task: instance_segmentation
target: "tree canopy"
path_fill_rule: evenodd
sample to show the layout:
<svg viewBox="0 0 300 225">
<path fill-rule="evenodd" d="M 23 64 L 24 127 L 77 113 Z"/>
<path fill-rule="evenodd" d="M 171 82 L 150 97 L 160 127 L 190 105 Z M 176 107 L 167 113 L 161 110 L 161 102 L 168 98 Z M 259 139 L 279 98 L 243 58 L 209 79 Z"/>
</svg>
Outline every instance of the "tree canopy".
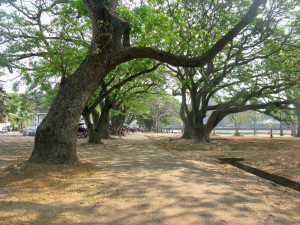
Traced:
<svg viewBox="0 0 300 225">
<path fill-rule="evenodd" d="M 8 112 L 6 105 L 6 100 L 8 97 L 6 93 L 2 87 L 1 85 L 0 88 L 0 123 L 6 121 L 6 119 Z"/>
<path fill-rule="evenodd" d="M 255 18 L 247 28 L 240 32 L 238 36 L 224 47 L 220 53 L 204 67 L 193 68 L 187 67 L 175 67 L 169 66 L 171 76 L 175 78 L 178 87 L 174 89 L 174 94 L 182 94 L 182 100 L 181 116 L 185 124 L 185 133 L 183 137 L 194 138 L 199 141 L 209 141 L 209 135 L 212 130 L 226 115 L 251 110 L 263 109 L 266 113 L 274 110 L 279 107 L 286 107 L 297 100 L 298 95 L 290 96 L 286 95 L 286 91 L 294 88 L 299 90 L 299 69 L 296 65 L 286 66 L 296 57 L 299 47 L 299 32 L 296 22 L 298 15 L 292 2 L 272 1 L 272 3 L 267 3 L 264 8 L 265 10 L 259 17 Z M 207 25 L 206 20 L 201 28 L 201 32 L 208 33 L 201 39 L 203 43 L 197 43 L 197 39 L 193 39 L 195 46 L 187 48 L 183 47 L 181 51 L 189 55 L 197 55 L 206 49 L 206 42 L 209 46 L 213 36 L 218 36 L 220 32 L 227 32 L 215 29 L 214 16 L 207 21 L 213 21 Z M 220 2 L 212 7 L 219 7 L 224 16 L 222 23 L 227 24 L 234 23 L 238 11 L 233 11 L 228 7 L 230 3 Z M 185 28 L 186 36 L 191 36 L 195 33 L 196 27 L 190 28 L 189 24 L 190 17 L 182 17 L 185 22 L 180 26 Z M 188 9 L 197 12 L 203 12 L 203 2 L 199 3 Z M 185 39 L 179 35 L 178 40 Z M 237 1 L 231 4 L 236 4 L 242 3 Z M 227 10 L 231 10 L 232 14 L 230 14 Z"/>
<path fill-rule="evenodd" d="M 111 129 L 113 132 L 121 128 L 125 122 L 126 116 L 129 110 L 135 107 L 138 107 L 137 104 L 143 94 L 151 92 L 156 93 L 158 87 L 162 87 L 165 83 L 164 76 L 159 75 L 158 69 L 161 64 L 155 63 L 149 60 L 143 60 L 139 59 L 134 61 L 123 64 L 119 66 L 107 76 L 103 79 L 99 88 L 89 100 L 86 105 L 83 111 L 83 116 L 88 127 L 90 136 L 89 139 L 89 143 L 101 143 L 100 138 L 109 138 L 110 129 L 109 118 L 111 119 Z M 100 114 L 97 108 L 101 107 Z M 110 117 L 110 112 L 113 112 Z"/>
<path fill-rule="evenodd" d="M 258 65 L 261 59 L 278 51 L 287 38 L 291 38 L 294 30 L 289 30 L 291 35 L 281 39 L 287 32 L 283 29 L 276 29 L 282 24 L 289 23 L 296 17 L 293 8 L 296 4 L 294 0 L 282 1 L 277 0 L 231 1 L 196 1 L 190 0 L 166 1 L 156 0 L 142 1 L 135 6 L 132 1 L 102 0 L 84 0 L 82 5 L 81 1 L 58 1 L 2 1 L 12 7 L 12 11 L 1 11 L 1 32 L 5 35 L 1 42 L 7 46 L 1 55 L 1 65 L 11 70 L 15 68 L 22 70 L 30 71 L 39 60 L 27 60 L 33 57 L 42 57 L 49 74 L 53 71 L 61 77 L 61 82 L 57 87 L 58 91 L 47 116 L 37 130 L 34 150 L 29 160 L 37 162 L 68 163 L 76 163 L 77 159 L 76 148 L 76 132 L 77 122 L 88 100 L 98 88 L 105 77 L 119 65 L 125 62 L 140 58 L 148 58 L 163 62 L 180 69 L 198 67 L 198 71 L 204 72 L 213 71 L 211 82 L 217 82 L 222 77 L 224 71 L 232 77 L 233 81 L 241 79 L 246 83 L 247 77 L 243 77 L 244 73 L 251 73 L 251 65 L 258 69 Z M 238 95 L 244 98 L 245 90 L 238 89 Z M 271 66 L 264 63 L 262 71 L 266 72 Z M 82 53 L 77 58 L 74 52 L 82 49 Z M 183 83 L 197 83 L 196 80 L 190 79 Z M 44 79 L 48 89 L 51 79 Z M 205 86 L 209 81 L 203 81 L 203 90 L 208 91 Z M 56 131 L 64 129 L 64 136 Z M 68 65 L 77 65 L 69 69 Z M 89 34 L 86 29 L 93 31 Z M 227 93 L 231 91 L 228 86 Z M 242 101 L 237 98 L 236 102 Z"/>
</svg>

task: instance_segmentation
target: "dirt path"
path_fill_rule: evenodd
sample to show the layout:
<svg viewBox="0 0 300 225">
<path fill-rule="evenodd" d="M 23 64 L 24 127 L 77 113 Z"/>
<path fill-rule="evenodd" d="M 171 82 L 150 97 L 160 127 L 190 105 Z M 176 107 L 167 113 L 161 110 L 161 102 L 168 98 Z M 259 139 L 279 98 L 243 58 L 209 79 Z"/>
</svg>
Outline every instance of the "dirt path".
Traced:
<svg viewBox="0 0 300 225">
<path fill-rule="evenodd" d="M 47 174 L 43 173 L 30 176 L 20 174 L 17 179 L 6 173 L 1 178 L 6 183 L 0 183 L 0 209 L 3 213 L 0 217 L 0 224 L 163 224 L 300 224 L 300 196 L 299 192 L 278 186 L 265 181 L 231 166 L 223 164 L 212 164 L 206 160 L 201 161 L 185 160 L 163 149 L 141 133 L 120 139 L 108 142 L 104 145 L 80 145 L 78 150 L 79 156 L 93 163 L 96 167 L 91 167 L 86 164 L 78 168 L 73 168 L 58 166 L 51 168 L 47 168 Z M 31 171 L 25 173 L 35 172 L 41 168 Z M 81 169 L 86 172 L 78 173 Z"/>
</svg>

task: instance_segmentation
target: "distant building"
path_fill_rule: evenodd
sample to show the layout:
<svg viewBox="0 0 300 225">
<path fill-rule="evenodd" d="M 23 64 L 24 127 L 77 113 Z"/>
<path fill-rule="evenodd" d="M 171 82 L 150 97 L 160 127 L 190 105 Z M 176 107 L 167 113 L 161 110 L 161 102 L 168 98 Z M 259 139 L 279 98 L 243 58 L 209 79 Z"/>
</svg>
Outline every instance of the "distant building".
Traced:
<svg viewBox="0 0 300 225">
<path fill-rule="evenodd" d="M 8 117 L 6 114 L 6 117 L 2 117 L 0 123 L 0 131 L 7 130 L 7 127 L 11 125 L 12 124 L 8 121 Z"/>
<path fill-rule="evenodd" d="M 33 120 L 27 125 L 32 126 L 37 128 L 40 124 L 41 124 L 42 120 L 46 117 L 47 113 L 35 111 L 33 115 Z"/>
</svg>

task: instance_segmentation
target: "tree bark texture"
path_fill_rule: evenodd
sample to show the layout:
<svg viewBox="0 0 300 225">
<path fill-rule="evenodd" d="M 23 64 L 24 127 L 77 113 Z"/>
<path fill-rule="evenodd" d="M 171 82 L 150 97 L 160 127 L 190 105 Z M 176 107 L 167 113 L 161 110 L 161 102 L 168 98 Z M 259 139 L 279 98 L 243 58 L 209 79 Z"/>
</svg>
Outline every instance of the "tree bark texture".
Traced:
<svg viewBox="0 0 300 225">
<path fill-rule="evenodd" d="M 184 125 L 184 130 L 183 134 L 181 138 L 190 139 L 195 139 L 196 142 L 202 142 L 207 143 L 205 142 L 210 142 L 210 134 L 214 127 L 212 129 L 210 126 L 208 130 L 208 125 L 203 123 L 203 119 L 205 118 L 198 118 L 199 122 L 197 123 L 195 123 L 195 121 L 190 119 L 186 119 Z"/>
<path fill-rule="evenodd" d="M 253 134 L 255 137 L 256 133 L 256 124 L 257 122 L 256 115 L 254 115 L 254 123 Z"/>
<path fill-rule="evenodd" d="M 186 139 L 193 139 L 194 137 L 193 131 L 188 123 L 186 124 L 184 124 L 184 128 L 183 133 L 181 137 L 181 138 Z"/>
<path fill-rule="evenodd" d="M 297 132 L 296 131 L 296 126 L 294 125 L 292 125 L 291 130 L 291 136 L 296 137 Z"/>
<path fill-rule="evenodd" d="M 113 116 L 111 117 L 112 129 L 112 133 L 114 133 L 122 128 L 125 121 L 126 116 L 122 115 L 117 115 L 119 116 Z"/>
<path fill-rule="evenodd" d="M 210 133 L 212 132 L 208 132 L 205 125 L 199 127 L 195 127 L 194 130 L 194 137 L 196 142 L 200 142 L 205 143 L 210 142 Z"/>
<path fill-rule="evenodd" d="M 101 138 L 99 134 L 97 133 L 96 126 L 99 122 L 99 116 L 100 116 L 99 112 L 95 109 L 94 109 L 91 111 L 90 111 L 86 108 L 85 108 L 82 113 L 84 119 L 88 129 L 88 142 L 90 143 L 101 144 Z M 92 114 L 93 122 L 93 123 L 91 122 L 90 117 Z"/>
<path fill-rule="evenodd" d="M 297 120 L 296 124 L 297 128 L 296 137 L 300 137 L 300 102 L 299 100 L 296 104 L 296 117 L 297 119 L 296 122 Z"/>
<path fill-rule="evenodd" d="M 112 104 L 108 99 L 105 99 L 104 104 L 101 108 L 101 113 L 100 113 L 95 109 L 90 110 L 86 107 L 82 114 L 84 118 L 88 128 L 89 134 L 89 139 L 88 143 L 93 144 L 102 144 L 101 139 L 109 139 L 110 137 L 110 125 L 109 120 L 110 122 L 109 114 Z M 93 123 L 91 123 L 90 118 L 90 114 L 92 114 L 93 118 Z"/>
<path fill-rule="evenodd" d="M 98 132 L 96 131 L 98 130 L 91 130 L 91 132 L 89 131 L 88 143 L 91 144 L 102 144 L 101 138 L 101 134 Z"/>
<path fill-rule="evenodd" d="M 284 136 L 283 127 L 282 123 L 280 121 L 280 136 Z"/>
<path fill-rule="evenodd" d="M 112 105 L 113 104 L 106 102 L 104 106 L 105 107 L 102 107 L 101 115 L 99 119 L 98 125 L 97 126 L 97 130 L 99 131 L 101 139 L 109 139 L 110 137 L 110 114 L 109 116 Z"/>
</svg>

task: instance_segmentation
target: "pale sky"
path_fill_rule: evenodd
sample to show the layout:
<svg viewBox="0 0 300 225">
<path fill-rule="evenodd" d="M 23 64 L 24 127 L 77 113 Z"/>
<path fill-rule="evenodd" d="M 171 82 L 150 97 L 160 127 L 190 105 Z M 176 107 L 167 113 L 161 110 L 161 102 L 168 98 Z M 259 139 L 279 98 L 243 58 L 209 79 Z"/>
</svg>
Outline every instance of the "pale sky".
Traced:
<svg viewBox="0 0 300 225">
<path fill-rule="evenodd" d="M 19 75 L 16 73 L 10 73 L 7 71 L 5 71 L 3 76 L 1 77 L 0 78 L 0 84 L 2 84 L 4 89 L 7 93 L 12 93 L 14 92 L 12 88 L 13 87 L 13 83 L 20 81 L 21 81 L 19 88 L 18 94 L 19 93 L 24 93 L 26 90 L 26 85 L 22 85 L 22 81 L 20 79 Z"/>
</svg>

